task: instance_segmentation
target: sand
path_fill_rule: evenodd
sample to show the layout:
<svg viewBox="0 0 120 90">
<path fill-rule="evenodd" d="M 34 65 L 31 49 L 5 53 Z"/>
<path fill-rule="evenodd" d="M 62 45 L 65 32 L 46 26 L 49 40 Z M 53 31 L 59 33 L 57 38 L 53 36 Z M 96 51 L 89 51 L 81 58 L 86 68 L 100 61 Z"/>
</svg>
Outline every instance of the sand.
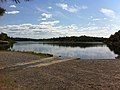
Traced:
<svg viewBox="0 0 120 90">
<path fill-rule="evenodd" d="M 25 56 L 24 57 L 22 53 L 8 52 L 0 52 L 0 63 L 3 63 L 2 65 L 0 71 L 0 90 L 119 90 L 120 88 L 120 60 L 115 59 L 113 60 L 82 60 L 73 58 L 61 60 L 58 60 L 55 58 L 40 59 L 39 57 L 35 55 L 25 54 Z M 14 60 L 14 64 L 11 64 L 12 60 Z M 6 56 L 9 56 L 9 58 L 6 58 Z M 4 65 L 4 60 L 6 64 Z M 18 60 L 17 62 L 15 61 Z"/>
</svg>

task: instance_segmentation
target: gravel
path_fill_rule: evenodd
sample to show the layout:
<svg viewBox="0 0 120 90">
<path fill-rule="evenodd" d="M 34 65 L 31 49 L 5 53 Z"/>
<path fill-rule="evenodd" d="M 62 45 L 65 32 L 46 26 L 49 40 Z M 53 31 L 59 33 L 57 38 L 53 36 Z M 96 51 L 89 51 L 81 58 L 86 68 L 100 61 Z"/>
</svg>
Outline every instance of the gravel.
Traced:
<svg viewBox="0 0 120 90">
<path fill-rule="evenodd" d="M 23 69 L 19 69 L 8 72 L 0 72 L 0 90 L 120 90 L 120 60 L 69 60 L 71 61 L 67 61 L 53 64 L 47 66 L 39 67 L 32 67 Z M 26 60 L 33 56 L 25 55 L 23 60 Z M 7 61 L 7 57 L 6 59 L 4 58 L 2 56 L 3 56 L 5 55 L 3 54 L 8 52 L 3 52 L 1 56 L 2 58 Z M 24 54 L 19 54 L 18 53 L 16 61 L 17 59 L 19 62 L 19 55 L 23 55 Z M 12 56 L 11 59 L 10 58 L 8 59 L 13 61 Z M 32 59 L 39 59 L 34 57 L 33 57 Z M 14 54 L 14 53 L 12 54 L 8 54 L 11 56 Z M 20 57 L 21 59 L 23 58 L 21 57 Z M 16 52 L 15 54 L 17 54 Z"/>
</svg>

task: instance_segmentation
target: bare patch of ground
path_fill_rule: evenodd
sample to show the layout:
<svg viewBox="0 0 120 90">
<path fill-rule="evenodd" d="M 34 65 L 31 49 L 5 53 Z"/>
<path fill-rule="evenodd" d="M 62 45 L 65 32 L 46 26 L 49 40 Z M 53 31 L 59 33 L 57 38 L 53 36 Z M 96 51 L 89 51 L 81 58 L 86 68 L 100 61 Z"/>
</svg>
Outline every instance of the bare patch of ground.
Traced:
<svg viewBox="0 0 120 90">
<path fill-rule="evenodd" d="M 45 57 L 42 53 L 41 57 L 40 55 L 35 55 L 31 53 L 27 53 L 23 52 L 25 53 L 20 52 L 16 52 L 4 51 L 0 51 L 0 68 L 6 67 L 14 65 L 18 63 L 25 63 L 33 61 L 34 63 L 35 60 L 39 60 L 47 57 L 48 56 Z"/>
<path fill-rule="evenodd" d="M 30 61 L 26 63 L 13 67 L 13 69 L 9 68 L 0 70 L 0 90 L 119 90 L 120 88 L 120 60 L 85 60 L 71 59 L 67 59 L 59 61 L 54 59 L 54 60 L 49 59 L 44 61 L 35 61 L 37 62 Z"/>
</svg>

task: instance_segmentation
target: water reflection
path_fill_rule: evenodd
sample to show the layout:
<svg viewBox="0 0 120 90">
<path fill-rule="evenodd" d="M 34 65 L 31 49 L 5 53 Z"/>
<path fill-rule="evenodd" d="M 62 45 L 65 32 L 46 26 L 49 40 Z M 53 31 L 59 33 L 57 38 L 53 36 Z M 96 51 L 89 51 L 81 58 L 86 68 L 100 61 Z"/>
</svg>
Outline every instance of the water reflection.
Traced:
<svg viewBox="0 0 120 90">
<path fill-rule="evenodd" d="M 70 43 L 56 43 L 46 42 L 42 42 L 42 44 L 47 44 L 55 46 L 59 46 L 68 47 L 78 47 L 83 48 L 96 47 L 101 47 L 99 46 L 104 47 L 105 45 L 106 44 L 99 42 L 84 42 Z"/>
<path fill-rule="evenodd" d="M 46 42 L 48 43 L 43 42 L 45 43 L 41 42 L 33 42 L 27 41 L 29 42 L 21 42 L 15 43 L 11 49 L 11 50 L 20 51 L 32 51 L 45 53 L 52 54 L 56 56 L 60 56 L 64 58 L 69 57 L 78 57 L 82 59 L 115 59 L 115 58 L 117 55 L 108 48 L 105 44 L 101 43 L 61 43 L 63 44 L 55 43 L 50 43 Z"/>
<path fill-rule="evenodd" d="M 117 54 L 119 55 L 115 58 L 119 58 L 120 60 L 120 44 L 119 46 L 107 45 L 111 51 L 112 51 L 116 54 Z"/>
</svg>

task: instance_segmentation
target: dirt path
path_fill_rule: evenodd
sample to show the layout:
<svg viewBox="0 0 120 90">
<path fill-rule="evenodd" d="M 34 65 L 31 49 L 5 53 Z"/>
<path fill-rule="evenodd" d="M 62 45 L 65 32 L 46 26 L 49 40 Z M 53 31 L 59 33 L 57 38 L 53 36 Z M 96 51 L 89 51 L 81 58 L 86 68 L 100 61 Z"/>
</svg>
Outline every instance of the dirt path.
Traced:
<svg viewBox="0 0 120 90">
<path fill-rule="evenodd" d="M 13 71 L 20 70 L 28 68 L 30 68 L 35 67 L 33 68 L 38 67 L 42 67 L 47 66 L 58 63 L 65 62 L 71 60 L 76 60 L 76 58 L 73 58 L 61 60 L 57 60 L 57 58 L 51 57 L 50 58 L 46 58 L 38 60 L 31 61 L 27 62 L 23 63 L 25 62 L 21 63 L 17 63 L 14 65 L 9 66 L 0 68 L 0 72 L 4 73 L 3 72 L 5 73 L 6 71 L 7 73 Z"/>
</svg>

